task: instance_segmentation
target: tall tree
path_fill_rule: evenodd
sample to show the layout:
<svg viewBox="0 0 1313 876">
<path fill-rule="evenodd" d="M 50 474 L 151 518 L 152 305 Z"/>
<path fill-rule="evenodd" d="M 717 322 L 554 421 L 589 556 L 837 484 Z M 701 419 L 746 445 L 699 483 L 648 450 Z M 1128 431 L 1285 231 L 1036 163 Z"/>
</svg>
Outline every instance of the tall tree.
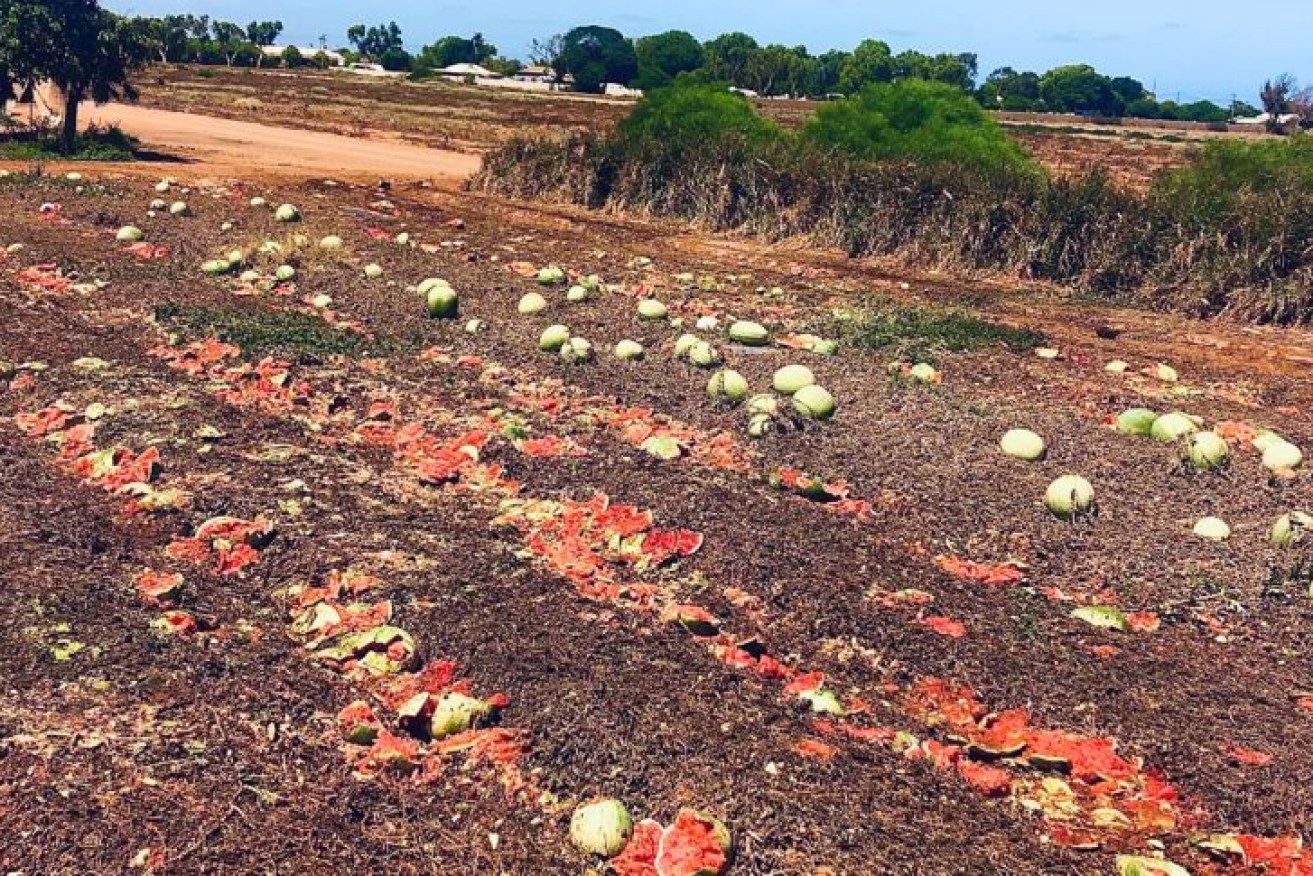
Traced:
<svg viewBox="0 0 1313 876">
<path fill-rule="evenodd" d="M 441 38 L 432 44 L 422 48 L 415 58 L 414 68 L 419 71 L 439 70 L 460 63 L 476 63 L 475 49 L 471 40 L 452 35 Z"/>
<path fill-rule="evenodd" d="M 497 47 L 493 44 L 489 43 L 481 32 L 476 32 L 470 39 L 473 59 L 472 63 L 482 64 L 498 54 Z"/>
<path fill-rule="evenodd" d="M 414 59 L 414 70 L 421 71 L 440 69 L 459 63 L 484 64 L 494 58 L 497 53 L 496 46 L 486 41 L 482 34 L 477 33 L 469 39 L 453 35 L 445 36 L 430 45 L 423 47 Z"/>
<path fill-rule="evenodd" d="M 0 8 L 0 66 L 6 66 L 19 81 L 51 80 L 65 98 L 60 145 L 67 154 L 75 149 L 79 103 L 89 99 L 98 104 L 117 99 L 135 100 L 136 92 L 130 81 L 130 74 L 144 66 L 154 51 L 146 21 L 126 19 L 101 9 L 95 0 L 7 0 Z"/>
<path fill-rule="evenodd" d="M 1052 111 L 1093 114 L 1108 117 L 1116 117 L 1124 111 L 1124 105 L 1112 89 L 1111 80 L 1088 65 L 1068 65 L 1055 68 L 1042 75 L 1040 82 L 1041 95 L 1048 109 Z"/>
<path fill-rule="evenodd" d="M 1037 73 L 1026 71 L 1020 72 L 1010 67 L 1003 67 L 995 70 L 988 75 L 978 91 L 978 98 L 982 105 L 992 109 L 1001 109 L 1013 111 L 1030 111 L 1040 108 L 1040 78 Z"/>
<path fill-rule="evenodd" d="M 828 95 L 838 93 L 841 73 L 844 66 L 850 56 L 848 52 L 836 50 L 831 50 L 817 57 L 813 72 L 813 77 L 807 89 L 807 93 L 815 97 L 824 97 Z"/>
<path fill-rule="evenodd" d="M 542 39 L 533 39 L 530 45 L 528 54 L 529 58 L 534 64 L 557 69 L 558 61 L 562 52 L 564 36 L 563 34 L 555 34 Z"/>
<path fill-rule="evenodd" d="M 772 96 L 796 93 L 798 83 L 805 77 L 806 63 L 805 49 L 801 57 L 796 50 L 780 45 L 769 45 L 749 54 L 743 74 L 744 86 L 762 95 Z"/>
<path fill-rule="evenodd" d="M 385 55 L 403 50 L 401 30 L 394 20 L 386 25 L 368 26 L 361 24 L 352 25 L 347 31 L 348 39 L 362 55 L 366 55 L 377 61 Z"/>
<path fill-rule="evenodd" d="M 155 42 L 158 55 L 161 63 L 175 63 L 187 60 L 191 57 L 191 44 L 194 39 L 196 31 L 201 30 L 208 36 L 208 17 L 202 25 L 202 19 L 192 15 L 166 15 L 149 21 L 149 30 Z"/>
<path fill-rule="evenodd" d="M 619 31 L 601 26 L 576 27 L 564 35 L 562 42 L 562 49 L 556 63 L 557 72 L 571 74 L 575 80 L 575 87 L 581 91 L 599 93 L 607 83 L 628 84 L 636 76 L 638 67 L 634 47 Z"/>
<path fill-rule="evenodd" d="M 635 51 L 638 63 L 638 74 L 634 84 L 640 88 L 648 89 L 667 84 L 681 73 L 694 71 L 702 67 L 705 61 L 705 55 L 702 45 L 690 33 L 674 30 L 643 37 L 635 41 Z"/>
<path fill-rule="evenodd" d="M 1266 127 L 1270 133 L 1283 133 L 1285 129 L 1280 117 L 1289 114 L 1291 107 L 1290 99 L 1297 86 L 1296 80 L 1289 73 L 1282 73 L 1274 79 L 1266 81 L 1260 93 L 1260 100 L 1264 111 L 1268 116 Z"/>
<path fill-rule="evenodd" d="M 748 34 L 740 32 L 731 32 L 720 36 L 705 44 L 706 65 L 708 73 L 712 79 L 730 82 L 736 86 L 745 87 L 748 66 L 752 56 L 761 48 L 756 40 Z"/>
<path fill-rule="evenodd" d="M 235 23 L 222 21 L 215 21 L 212 26 L 215 48 L 224 56 L 227 66 L 232 67 L 236 57 L 248 43 L 245 29 Z"/>
<path fill-rule="evenodd" d="M 855 94 L 870 84 L 893 81 L 894 73 L 894 63 L 889 45 L 883 41 L 867 39 L 861 42 L 846 60 L 841 70 L 838 83 L 838 91 L 850 95 Z"/>
<path fill-rule="evenodd" d="M 283 29 L 283 24 L 279 21 L 251 21 L 246 28 L 246 34 L 248 41 L 261 50 L 256 57 L 257 66 L 262 66 L 265 56 L 263 48 L 274 44 Z M 293 66 L 285 63 L 284 66 Z"/>
</svg>

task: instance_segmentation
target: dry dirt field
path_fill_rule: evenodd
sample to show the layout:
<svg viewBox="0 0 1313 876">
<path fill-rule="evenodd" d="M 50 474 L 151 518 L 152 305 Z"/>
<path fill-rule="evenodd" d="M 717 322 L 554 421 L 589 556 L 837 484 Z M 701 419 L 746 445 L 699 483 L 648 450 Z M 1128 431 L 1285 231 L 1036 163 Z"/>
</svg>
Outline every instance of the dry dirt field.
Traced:
<svg viewBox="0 0 1313 876">
<path fill-rule="evenodd" d="M 1251 440 L 1264 428 L 1313 450 L 1313 333 L 1209 323 L 1066 300 L 1041 289 L 902 274 L 819 250 L 701 234 L 682 226 L 495 199 L 459 190 L 461 153 L 434 152 L 432 174 L 410 145 L 380 140 L 327 174 L 319 162 L 341 144 L 323 135 L 192 120 L 202 149 L 174 117 L 137 115 L 147 146 L 186 161 L 49 168 L 0 178 L 0 578 L 0 873 L 346 873 L 810 876 L 847 874 L 1313 874 L 1301 837 L 1313 835 L 1313 534 L 1276 548 L 1268 532 L 1279 515 L 1313 506 L 1307 471 L 1268 472 Z M 1229 442 L 1229 466 L 1196 471 L 1183 444 L 1118 433 L 1110 421 L 1128 407 L 1187 412 Z M 693 331 L 778 408 L 767 435 L 751 438 L 745 405 L 708 397 L 712 374 L 675 354 L 681 334 Z M 478 93 L 452 87 L 406 139 L 481 147 L 507 125 L 499 103 L 471 130 Z M 622 800 L 639 825 L 617 858 L 584 855 L 569 839 L 572 811 L 597 796 Z M 776 368 L 805 364 L 838 401 L 831 420 L 808 420 L 771 387 Z M 1067 472 L 1089 478 L 1097 500 L 1091 514 L 1063 522 L 1044 507 L 1045 487 Z M 460 296 L 456 319 L 430 318 L 415 286 L 442 277 Z M 551 324 L 592 342 L 593 359 L 568 363 L 539 345 Z M 1000 451 L 1001 435 L 1030 428 L 1048 441 L 1044 459 L 1025 463 Z M 766 346 L 732 344 L 725 327 L 744 318 L 770 329 Z M 1193 536 L 1195 522 L 1213 514 L 1231 525 L 1228 541 Z M 586 121 L 605 104 L 559 102 L 550 110 Z M 733 841 L 728 853 L 696 810 L 722 822 Z M 611 355 L 622 338 L 646 348 L 638 362 Z M 638 319 L 643 298 L 665 303 L 667 319 Z M 807 334 L 838 341 L 833 356 L 809 352 Z M 545 311 L 521 313 L 526 294 L 543 295 Z M 299 222 L 275 221 L 282 203 L 299 206 Z M 560 266 L 562 283 L 538 283 L 542 267 Z M 300 119 L 335 132 L 340 118 Z M 249 160 L 279 143 L 276 163 Z"/>
<path fill-rule="evenodd" d="M 570 129 L 606 129 L 624 116 L 633 102 L 578 95 L 549 95 L 471 87 L 438 81 L 417 83 L 405 80 L 313 71 L 228 70 L 223 68 L 155 67 L 140 82 L 142 106 L 356 136 L 383 136 L 447 150 L 478 153 L 515 135 L 548 136 Z"/>
<path fill-rule="evenodd" d="M 516 135 L 553 136 L 567 130 L 604 131 L 619 121 L 633 104 L 627 101 L 575 95 L 537 95 L 435 82 L 420 83 L 328 73 L 239 70 L 216 68 L 171 67 L 153 69 L 142 88 L 142 106 L 349 135 L 403 140 L 436 148 L 477 154 Z M 1085 173 L 1097 166 L 1134 187 L 1146 187 L 1154 171 L 1178 164 L 1191 145 L 1214 134 L 1175 132 L 1106 126 L 1075 126 L 1065 123 L 1051 125 L 1009 125 L 1025 146 L 1056 173 Z M 761 111 L 789 127 L 801 126 L 816 104 L 795 101 L 760 101 Z"/>
<path fill-rule="evenodd" d="M 15 364 L 2 386 L 0 562 L 8 597 L 0 603 L 0 808 L 4 872 L 602 873 L 609 865 L 572 848 L 567 827 L 575 803 L 606 795 L 675 832 L 685 807 L 715 815 L 734 837 L 730 859 L 694 829 L 660 866 L 637 838 L 609 866 L 615 873 L 693 876 L 693 860 L 734 874 L 1117 873 L 1117 855 L 1163 856 L 1194 873 L 1306 874 L 1313 717 L 1309 539 L 1276 550 L 1267 533 L 1277 515 L 1313 504 L 1307 475 L 1270 476 L 1245 438 L 1261 427 L 1313 447 L 1308 337 L 1091 308 L 975 285 L 901 281 L 840 259 L 408 184 L 382 191 L 315 180 L 154 186 L 154 179 L 83 166 L 83 181 L 12 176 L 0 183 L 0 358 Z M 833 420 L 809 423 L 783 405 L 773 434 L 748 439 L 744 409 L 707 398 L 708 372 L 675 358 L 674 339 L 706 315 L 720 322 L 700 333 L 761 393 L 784 363 L 806 364 L 839 401 Z M 1060 359 L 993 344 L 960 354 L 929 348 L 942 382 L 909 380 L 900 353 L 927 347 L 915 328 L 878 347 L 833 312 L 889 308 L 912 318 L 950 307 L 1044 334 Z M 1225 472 L 1191 471 L 1180 446 L 1115 433 L 1107 418 L 1130 406 L 1189 411 L 1234 442 Z M 1057 521 L 1041 504 L 1047 483 L 1066 471 L 1091 479 L 1099 513 L 1075 523 Z M 556 322 L 594 343 L 595 360 L 570 365 L 538 348 L 539 333 Z M 459 319 L 429 319 L 412 286 L 436 275 L 459 291 Z M 584 302 L 534 282 L 531 269 L 551 264 L 603 284 Z M 1048 458 L 1029 464 L 1002 455 L 998 437 L 1017 426 L 1047 437 Z M 756 349 L 729 344 L 722 327 L 738 317 L 766 324 L 776 342 Z M 1194 520 L 1222 515 L 1235 532 L 1224 544 L 1191 536 Z M 818 356 L 790 345 L 801 331 L 839 339 L 837 355 Z M 684 326 L 635 318 L 643 296 L 660 298 Z M 622 337 L 643 343 L 646 359 L 622 363 L 609 352 Z M 153 198 L 187 202 L 187 216 L 146 215 Z M 214 277 L 198 267 L 237 248 L 241 263 Z M 273 204 L 299 204 L 302 222 L 274 222 Z M 520 316 L 516 302 L 538 290 L 547 311 Z M 128 222 L 145 232 L 137 244 L 115 240 Z M 1093 331 L 1106 321 L 1123 329 L 1113 341 Z"/>
</svg>

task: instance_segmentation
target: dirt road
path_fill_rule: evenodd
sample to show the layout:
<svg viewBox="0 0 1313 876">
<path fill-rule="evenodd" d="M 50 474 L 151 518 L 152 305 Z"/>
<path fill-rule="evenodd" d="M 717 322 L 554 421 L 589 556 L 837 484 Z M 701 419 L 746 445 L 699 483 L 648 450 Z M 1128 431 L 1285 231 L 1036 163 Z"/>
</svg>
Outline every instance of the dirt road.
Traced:
<svg viewBox="0 0 1313 876">
<path fill-rule="evenodd" d="M 80 113 L 86 124 L 117 125 L 141 140 L 146 149 L 188 163 L 188 171 L 204 175 L 282 177 L 332 176 L 340 179 L 372 182 L 382 178 L 456 182 L 479 170 L 479 157 L 378 139 L 361 139 L 326 133 L 273 127 L 252 123 L 116 104 L 98 107 L 85 104 Z"/>
</svg>

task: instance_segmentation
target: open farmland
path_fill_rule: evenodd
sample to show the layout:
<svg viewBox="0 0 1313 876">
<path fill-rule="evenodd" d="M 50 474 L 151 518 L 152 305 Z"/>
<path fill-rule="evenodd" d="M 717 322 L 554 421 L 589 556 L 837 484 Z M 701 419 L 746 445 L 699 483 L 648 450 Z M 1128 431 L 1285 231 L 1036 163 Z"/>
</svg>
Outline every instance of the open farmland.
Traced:
<svg viewBox="0 0 1313 876">
<path fill-rule="evenodd" d="M 1195 874 L 1310 874 L 1308 783 L 1313 772 L 1312 537 L 1274 548 L 1268 532 L 1277 516 L 1313 505 L 1307 474 L 1267 471 L 1250 440 L 1263 428 L 1313 448 L 1309 335 L 1100 308 L 975 284 L 902 283 L 871 264 L 643 222 L 399 184 L 390 192 L 337 184 L 173 183 L 84 169 L 85 181 L 11 176 L 0 183 L 0 359 L 4 359 L 0 562 L 10 595 L 0 603 L 0 664 L 10 693 L 0 705 L 0 864 L 6 872 L 255 871 L 557 874 L 603 872 L 568 836 L 576 803 L 606 796 L 674 830 L 685 807 L 721 819 L 734 840 L 729 859 L 704 829 L 681 833 L 688 856 L 656 866 L 637 838 L 610 866 L 621 875 L 691 876 L 690 859 L 733 874 L 1117 873 L 1119 855 L 1163 855 Z M 1132 406 L 1190 413 L 1231 443 L 1229 467 L 1200 472 L 1182 444 L 1117 433 L 1109 420 Z M 780 409 L 764 438 L 748 438 L 745 408 L 707 397 L 711 374 L 674 355 L 679 335 L 695 332 Z M 810 421 L 770 390 L 776 368 L 803 363 L 838 401 L 833 419 Z M 1042 503 L 1050 481 L 1070 472 L 1092 481 L 1097 507 L 1073 522 L 1056 519 Z M 441 276 L 460 297 L 457 319 L 430 319 L 414 285 Z M 594 359 L 568 364 L 539 344 L 551 324 L 592 342 Z M 1000 452 L 1001 435 L 1031 428 L 1048 441 L 1045 459 L 1025 463 Z M 767 346 L 731 344 L 724 328 L 742 318 L 770 329 Z M 1224 543 L 1193 536 L 1195 521 L 1214 514 L 1231 524 Z M 638 362 L 610 355 L 621 338 L 646 348 Z M 665 303 L 669 319 L 637 319 L 645 298 Z M 807 334 L 838 342 L 833 355 L 809 353 Z M 571 282 L 597 275 L 597 287 L 568 301 Z M 538 292 L 547 309 L 523 316 L 522 296 Z M 178 216 L 147 207 L 155 198 L 187 204 Z M 298 205 L 300 222 L 275 221 L 280 203 Z M 561 284 L 537 283 L 542 266 L 563 268 Z M 130 224 L 143 240 L 115 239 Z"/>
<path fill-rule="evenodd" d="M 416 83 L 403 78 L 359 76 L 346 73 L 183 67 L 156 67 L 140 82 L 142 106 L 357 136 L 396 138 L 436 148 L 477 153 L 516 136 L 554 136 L 565 130 L 607 129 L 615 124 L 632 106 L 632 102 L 572 94 L 542 94 L 472 87 L 439 81 Z"/>
<path fill-rule="evenodd" d="M 436 148 L 478 153 L 501 144 L 515 136 L 556 137 L 567 131 L 607 132 L 632 108 L 632 102 L 570 94 L 545 95 L 465 86 L 436 81 L 424 83 L 308 71 L 236 70 L 175 66 L 154 68 L 141 84 L 143 106 L 357 136 L 396 138 Z M 1203 132 L 1180 133 L 1133 127 L 1024 124 L 1008 126 L 1030 151 L 1059 175 L 1079 175 L 1098 167 L 1135 188 L 1145 188 L 1155 172 L 1180 163 L 1191 144 L 1214 135 Z M 803 101 L 758 101 L 761 112 L 790 128 L 800 127 L 817 105 Z"/>
</svg>

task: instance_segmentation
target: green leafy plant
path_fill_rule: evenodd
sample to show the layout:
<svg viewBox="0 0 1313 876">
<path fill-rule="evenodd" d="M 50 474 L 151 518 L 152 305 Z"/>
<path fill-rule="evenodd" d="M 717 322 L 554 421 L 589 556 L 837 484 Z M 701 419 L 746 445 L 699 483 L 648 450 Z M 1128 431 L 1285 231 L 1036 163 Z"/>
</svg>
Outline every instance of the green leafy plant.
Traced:
<svg viewBox="0 0 1313 876">
<path fill-rule="evenodd" d="M 705 148 L 711 144 L 731 137 L 752 146 L 761 146 L 780 139 L 782 134 L 774 124 L 761 116 L 747 100 L 720 86 L 697 83 L 681 77 L 673 85 L 653 91 L 644 97 L 633 111 L 619 126 L 620 137 L 632 143 L 645 142 L 671 147 L 692 147 Z"/>
<path fill-rule="evenodd" d="M 1038 175 L 1039 168 L 1016 141 L 982 111 L 980 105 L 954 86 L 908 79 L 899 83 L 870 85 L 855 96 L 822 106 L 804 129 L 804 138 L 817 146 L 860 158 L 876 160 L 902 160 L 924 164 L 952 164 L 989 172 L 1006 171 Z"/>
</svg>

